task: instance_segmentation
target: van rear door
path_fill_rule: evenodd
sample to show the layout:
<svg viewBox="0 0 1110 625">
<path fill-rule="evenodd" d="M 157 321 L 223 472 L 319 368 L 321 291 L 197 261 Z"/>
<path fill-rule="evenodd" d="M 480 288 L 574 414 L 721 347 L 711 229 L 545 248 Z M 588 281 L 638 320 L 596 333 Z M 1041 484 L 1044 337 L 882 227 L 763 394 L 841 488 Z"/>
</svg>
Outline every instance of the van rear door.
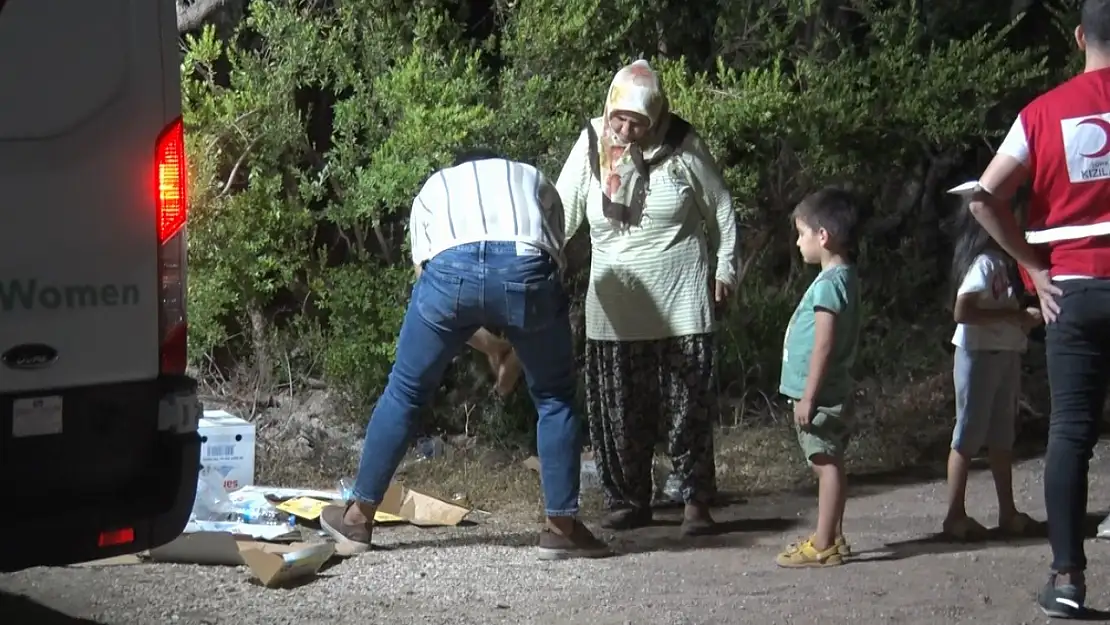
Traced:
<svg viewBox="0 0 1110 625">
<path fill-rule="evenodd" d="M 0 4 L 0 156 L 0 491 L 22 504 L 21 519 L 0 519 L 0 530 L 13 523 L 35 523 L 35 510 L 49 516 L 52 502 L 64 500 L 84 522 L 109 530 L 115 523 L 160 514 L 174 505 L 182 470 L 195 486 L 195 462 L 182 457 L 158 421 L 167 373 L 184 374 L 184 324 L 164 313 L 182 310 L 184 237 L 171 234 L 184 223 L 182 169 L 168 166 L 181 164 L 179 46 L 172 0 L 8 0 Z M 175 328 L 171 360 L 160 360 L 167 328 Z"/>
<path fill-rule="evenodd" d="M 173 3 L 147 0 L 99 0 L 90 3 L 67 0 L 6 0 L 0 9 L 0 58 L 6 59 L 0 77 L 0 318 L 0 394 L 154 379 L 159 373 L 158 287 L 155 148 L 158 136 L 177 113 L 164 102 L 161 11 Z"/>
</svg>

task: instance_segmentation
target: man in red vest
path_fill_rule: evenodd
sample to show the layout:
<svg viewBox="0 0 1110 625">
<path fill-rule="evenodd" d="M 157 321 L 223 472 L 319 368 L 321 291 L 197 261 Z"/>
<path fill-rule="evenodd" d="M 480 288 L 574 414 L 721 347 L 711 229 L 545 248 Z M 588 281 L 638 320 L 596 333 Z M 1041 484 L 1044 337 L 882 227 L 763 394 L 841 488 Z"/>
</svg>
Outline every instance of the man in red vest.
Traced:
<svg viewBox="0 0 1110 625">
<path fill-rule="evenodd" d="M 1033 100 L 1023 109 L 973 192 L 970 210 L 994 239 L 1022 266 L 1037 293 L 1046 323 L 1046 349 L 1052 408 L 1044 479 L 1049 536 L 1053 554 L 1052 575 L 1037 597 L 1039 605 L 1049 617 L 1079 618 L 1084 610 L 1086 557 L 1083 546 L 1087 499 L 1089 461 L 1097 439 L 1110 373 L 1110 0 L 1085 0 L 1075 38 L 1087 61 L 1084 72 Z M 1010 198 L 1025 181 L 1032 182 L 1027 232 L 1022 231 L 1010 207 Z"/>
</svg>

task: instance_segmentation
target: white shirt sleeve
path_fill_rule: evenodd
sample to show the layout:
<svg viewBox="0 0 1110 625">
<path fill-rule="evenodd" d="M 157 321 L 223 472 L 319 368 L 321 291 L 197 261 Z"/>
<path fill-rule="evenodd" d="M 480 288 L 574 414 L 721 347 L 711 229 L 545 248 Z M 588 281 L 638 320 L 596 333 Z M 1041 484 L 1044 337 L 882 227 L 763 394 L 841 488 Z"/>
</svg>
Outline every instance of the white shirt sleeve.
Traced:
<svg viewBox="0 0 1110 625">
<path fill-rule="evenodd" d="M 715 279 L 734 288 L 737 278 L 737 235 L 736 216 L 731 195 L 716 163 L 704 142 L 692 128 L 682 146 L 682 160 L 691 176 L 697 205 L 701 210 L 711 254 L 716 254 L 716 272 Z"/>
<path fill-rule="evenodd" d="M 418 266 L 429 259 L 431 243 L 429 227 L 432 215 L 427 203 L 429 192 L 429 187 L 426 182 L 412 203 L 409 222 L 410 246 L 414 265 Z"/>
<path fill-rule="evenodd" d="M 1029 153 L 1029 147 L 1026 133 L 1020 115 L 1014 122 L 996 153 L 1010 156 L 1024 165 L 1028 163 Z"/>
<path fill-rule="evenodd" d="M 537 178 L 538 198 L 545 223 L 550 231 L 555 244 L 561 246 L 565 245 L 565 220 L 566 216 L 560 194 L 556 186 L 551 183 L 542 173 L 537 170 Z"/>
<path fill-rule="evenodd" d="M 589 162 L 589 144 L 587 131 L 583 129 L 571 150 L 556 181 L 555 185 L 565 213 L 564 222 L 564 236 L 568 240 L 574 236 L 578 229 L 586 219 L 586 202 L 590 184 L 598 184 L 593 182 L 591 166 Z"/>
<path fill-rule="evenodd" d="M 990 290 L 994 265 L 991 258 L 985 254 L 980 254 L 973 262 L 967 271 L 957 291 L 957 296 L 966 294 L 986 292 Z"/>
</svg>

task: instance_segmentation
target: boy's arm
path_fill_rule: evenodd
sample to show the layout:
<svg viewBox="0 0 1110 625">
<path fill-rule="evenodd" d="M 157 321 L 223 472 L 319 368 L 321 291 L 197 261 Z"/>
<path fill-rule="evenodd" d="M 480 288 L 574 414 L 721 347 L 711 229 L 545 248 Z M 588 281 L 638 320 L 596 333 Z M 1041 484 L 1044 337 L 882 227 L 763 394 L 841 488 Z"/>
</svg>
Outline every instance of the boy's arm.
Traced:
<svg viewBox="0 0 1110 625">
<path fill-rule="evenodd" d="M 825 377 L 835 341 L 835 335 L 836 313 L 829 309 L 822 307 L 817 307 L 815 311 L 814 343 L 810 357 L 806 383 L 802 398 L 795 405 L 795 419 L 798 424 L 804 427 L 809 425 L 811 419 L 816 406 L 816 399 L 820 390 Z"/>
</svg>

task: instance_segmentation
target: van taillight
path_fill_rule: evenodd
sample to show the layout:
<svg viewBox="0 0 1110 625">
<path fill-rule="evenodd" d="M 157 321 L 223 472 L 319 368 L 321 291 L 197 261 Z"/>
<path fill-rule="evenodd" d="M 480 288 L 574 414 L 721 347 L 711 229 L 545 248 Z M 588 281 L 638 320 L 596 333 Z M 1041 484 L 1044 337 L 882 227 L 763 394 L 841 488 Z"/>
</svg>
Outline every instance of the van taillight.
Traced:
<svg viewBox="0 0 1110 625">
<path fill-rule="evenodd" d="M 179 118 L 165 128 L 157 140 L 155 155 L 157 219 L 156 230 L 159 244 L 160 322 L 160 370 L 163 375 L 179 375 L 185 373 L 187 361 L 186 269 L 186 244 L 187 196 L 185 152 L 182 120 Z"/>
<path fill-rule="evenodd" d="M 135 538 L 134 528 L 121 528 L 117 529 L 101 532 L 98 538 L 98 547 L 105 548 L 126 545 L 134 542 Z"/>
</svg>

